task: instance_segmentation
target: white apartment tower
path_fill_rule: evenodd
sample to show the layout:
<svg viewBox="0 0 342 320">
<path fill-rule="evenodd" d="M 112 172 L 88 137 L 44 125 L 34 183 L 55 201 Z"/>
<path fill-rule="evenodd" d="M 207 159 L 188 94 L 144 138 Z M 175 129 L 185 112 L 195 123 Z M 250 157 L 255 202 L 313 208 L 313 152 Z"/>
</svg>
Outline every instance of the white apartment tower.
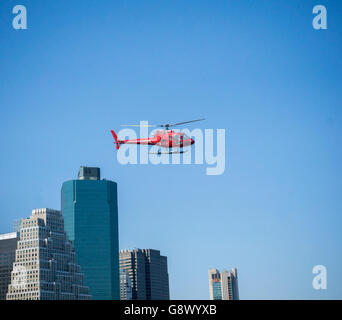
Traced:
<svg viewBox="0 0 342 320">
<path fill-rule="evenodd" d="M 71 243 L 67 238 L 64 229 L 64 220 L 60 211 L 49 209 L 37 209 L 32 211 L 31 217 L 21 221 L 20 232 L 15 258 L 11 275 L 11 283 L 8 289 L 7 300 L 87 300 L 91 299 L 88 287 L 83 285 L 83 275 L 80 270 L 80 266 L 75 263 L 75 253 Z"/>
</svg>

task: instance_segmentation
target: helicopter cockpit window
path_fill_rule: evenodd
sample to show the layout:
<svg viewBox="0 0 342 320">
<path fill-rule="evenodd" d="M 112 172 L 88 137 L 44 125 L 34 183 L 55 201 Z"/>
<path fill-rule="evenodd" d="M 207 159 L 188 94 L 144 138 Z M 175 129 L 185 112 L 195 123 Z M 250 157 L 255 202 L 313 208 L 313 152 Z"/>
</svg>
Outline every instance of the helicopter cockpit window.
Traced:
<svg viewBox="0 0 342 320">
<path fill-rule="evenodd" d="M 190 139 L 189 136 L 184 133 L 183 135 L 182 133 L 182 136 L 183 140 L 187 140 Z"/>
</svg>

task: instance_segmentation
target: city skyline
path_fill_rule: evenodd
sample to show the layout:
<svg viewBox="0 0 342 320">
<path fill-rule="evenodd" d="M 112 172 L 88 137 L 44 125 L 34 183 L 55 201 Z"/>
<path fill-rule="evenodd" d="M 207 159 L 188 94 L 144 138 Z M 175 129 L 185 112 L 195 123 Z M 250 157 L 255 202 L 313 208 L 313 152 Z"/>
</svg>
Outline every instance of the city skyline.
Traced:
<svg viewBox="0 0 342 320">
<path fill-rule="evenodd" d="M 75 261 L 76 253 L 71 241 L 66 238 L 65 247 L 59 242 L 60 240 L 54 236 L 46 238 L 51 231 L 66 235 L 64 229 L 59 229 L 63 224 L 64 217 L 60 211 L 46 208 L 32 210 L 32 216 L 14 223 L 15 232 L 0 234 L 0 300 L 73 300 L 79 298 L 69 292 L 64 292 L 68 286 L 68 282 L 63 282 L 63 277 L 57 273 L 63 271 L 65 276 L 65 270 L 79 273 L 83 282 L 83 274 L 80 270 L 80 266 L 76 265 L 70 269 L 70 260 L 67 269 L 64 259 L 60 260 L 58 254 L 55 267 L 46 268 L 46 257 L 52 257 L 64 247 L 68 253 L 75 253 L 71 259 Z M 125 249 L 120 251 L 121 255 L 135 253 L 144 255 L 139 258 L 140 263 L 133 262 L 136 270 L 144 279 L 144 287 L 137 287 L 137 279 L 132 282 L 136 283 L 133 288 L 131 278 L 133 270 L 125 263 L 120 268 L 120 300 L 137 300 L 137 293 L 139 292 L 140 301 L 144 295 L 147 300 L 169 299 L 168 278 L 165 284 L 160 287 L 162 276 L 157 274 L 165 268 L 167 273 L 167 258 L 160 255 L 160 251 L 153 249 Z M 37 240 L 50 243 L 46 248 L 39 245 L 28 246 L 24 244 L 29 240 Z M 58 291 L 55 282 L 43 285 L 38 278 L 53 279 L 57 282 Z M 80 299 L 99 299 L 89 292 Z M 39 267 L 36 271 L 35 260 L 44 266 L 45 274 Z M 48 232 L 37 229 L 37 222 L 40 227 L 48 228 Z M 47 251 L 35 255 L 38 249 Z M 79 293 L 85 290 L 89 291 L 88 287 L 82 287 Z M 55 292 L 60 292 L 63 296 L 58 297 Z M 166 263 L 163 268 L 160 258 Z M 33 279 L 27 275 L 32 273 L 34 274 Z M 144 266 L 140 265 L 143 257 Z M 135 293 L 135 299 L 133 299 L 133 289 Z M 49 268 L 51 273 L 45 273 Z M 143 281 L 140 276 L 138 282 Z M 167 294 L 161 292 L 167 290 Z M 7 293 L 11 293 L 7 299 Z M 56 218 L 56 214 L 60 216 Z"/>
<path fill-rule="evenodd" d="M 212 267 L 222 270 L 228 266 L 238 266 L 240 299 L 337 299 L 342 297 L 341 278 L 342 258 L 339 254 L 342 244 L 340 195 L 342 176 L 342 108 L 341 59 L 342 1 L 321 0 L 328 13 L 328 30 L 315 30 L 312 25 L 314 1 L 214 1 L 198 0 L 195 5 L 187 1 L 133 1 L 119 0 L 114 2 L 22 0 L 28 12 L 28 30 L 13 30 L 12 1 L 0 1 L 0 42 L 0 104 L 1 174 L 0 233 L 10 232 L 14 221 L 37 207 L 60 208 L 60 189 L 64 181 L 73 180 L 80 165 L 101 167 L 103 176 L 118 183 L 119 211 L 119 248 L 156 248 L 169 257 L 170 299 L 208 299 L 207 270 Z M 120 129 L 119 125 L 147 120 L 152 124 L 179 122 L 202 117 L 206 120 L 192 127 L 222 129 L 226 132 L 226 170 L 221 176 L 206 176 L 206 165 L 122 165 L 117 162 L 111 129 Z M 315 290 L 312 284 L 314 277 L 313 268 L 319 264 L 327 267 L 327 290 Z"/>
<path fill-rule="evenodd" d="M 61 189 L 61 211 L 45 208 L 32 210 L 31 217 L 18 219 L 13 222 L 13 233 L 0 234 L 0 300 L 67 300 L 80 299 L 111 300 L 170 300 L 169 279 L 166 256 L 161 256 L 159 250 L 147 249 L 118 250 L 118 213 L 117 184 L 105 178 L 101 179 L 101 169 L 97 167 L 80 166 L 78 173 L 78 179 L 64 182 Z M 62 277 L 67 273 L 71 272 L 72 277 Z M 71 283 L 70 279 L 76 276 L 76 282 Z M 76 290 L 71 290 L 71 286 L 77 286 Z"/>
</svg>

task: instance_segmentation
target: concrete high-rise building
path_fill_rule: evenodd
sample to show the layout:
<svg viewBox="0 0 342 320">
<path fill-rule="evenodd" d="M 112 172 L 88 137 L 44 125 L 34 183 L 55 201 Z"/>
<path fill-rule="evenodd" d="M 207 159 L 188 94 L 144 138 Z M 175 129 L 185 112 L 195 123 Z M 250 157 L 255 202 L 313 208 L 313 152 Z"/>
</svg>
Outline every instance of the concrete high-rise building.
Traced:
<svg viewBox="0 0 342 320">
<path fill-rule="evenodd" d="M 120 251 L 120 269 L 127 270 L 132 283 L 132 300 L 170 300 L 169 289 L 169 280 L 167 264 L 167 256 L 160 256 L 160 251 L 151 249 L 136 249 L 132 250 L 124 250 Z"/>
<path fill-rule="evenodd" d="M 117 187 L 116 183 L 105 179 L 101 180 L 99 168 L 85 167 L 81 167 L 78 175 L 78 179 L 69 181 L 63 183 L 61 194 L 62 212 L 65 219 L 65 229 L 69 239 L 73 243 L 76 254 L 76 261 L 81 266 L 85 279 L 85 285 L 89 286 L 90 293 L 95 300 L 120 300 L 120 290 L 118 246 L 118 220 Z"/>
<path fill-rule="evenodd" d="M 236 268 L 232 268 L 230 272 L 224 269 L 221 273 L 221 282 L 222 296 L 222 300 L 239 300 L 238 287 L 237 269 Z"/>
<path fill-rule="evenodd" d="M 239 300 L 238 284 L 237 269 L 233 267 L 230 272 L 224 269 L 221 273 L 216 269 L 209 269 L 208 273 L 209 285 L 210 300 Z"/>
<path fill-rule="evenodd" d="M 81 273 L 80 266 L 75 263 L 75 254 L 71 242 L 67 240 L 66 234 L 64 230 L 64 222 L 63 217 L 60 211 L 49 209 L 37 209 L 32 211 L 31 218 L 21 220 L 20 233 L 15 256 L 15 260 L 11 274 L 11 283 L 8 289 L 7 300 L 87 300 L 91 299 L 88 288 L 83 285 L 83 274 Z"/>
<path fill-rule="evenodd" d="M 132 283 L 129 276 L 128 271 L 123 269 L 120 269 L 120 300 L 132 300 Z"/>
<path fill-rule="evenodd" d="M 6 300 L 6 295 L 8 291 L 8 287 L 11 281 L 11 273 L 13 268 L 13 264 L 15 260 L 15 254 L 17 247 L 17 242 L 19 238 L 19 232 L 12 232 L 14 233 L 0 234 L 0 300 Z"/>
</svg>

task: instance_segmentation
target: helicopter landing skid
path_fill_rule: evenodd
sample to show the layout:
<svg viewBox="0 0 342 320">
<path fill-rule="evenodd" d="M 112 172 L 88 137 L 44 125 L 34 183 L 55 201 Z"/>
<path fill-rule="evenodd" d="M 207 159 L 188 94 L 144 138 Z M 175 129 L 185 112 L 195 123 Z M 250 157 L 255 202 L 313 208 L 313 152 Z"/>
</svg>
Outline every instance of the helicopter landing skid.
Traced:
<svg viewBox="0 0 342 320">
<path fill-rule="evenodd" d="M 155 154 L 159 155 L 164 154 L 181 154 L 186 152 L 189 150 L 181 150 L 175 151 L 163 152 L 159 150 L 158 152 L 149 152 L 149 154 Z"/>
</svg>

